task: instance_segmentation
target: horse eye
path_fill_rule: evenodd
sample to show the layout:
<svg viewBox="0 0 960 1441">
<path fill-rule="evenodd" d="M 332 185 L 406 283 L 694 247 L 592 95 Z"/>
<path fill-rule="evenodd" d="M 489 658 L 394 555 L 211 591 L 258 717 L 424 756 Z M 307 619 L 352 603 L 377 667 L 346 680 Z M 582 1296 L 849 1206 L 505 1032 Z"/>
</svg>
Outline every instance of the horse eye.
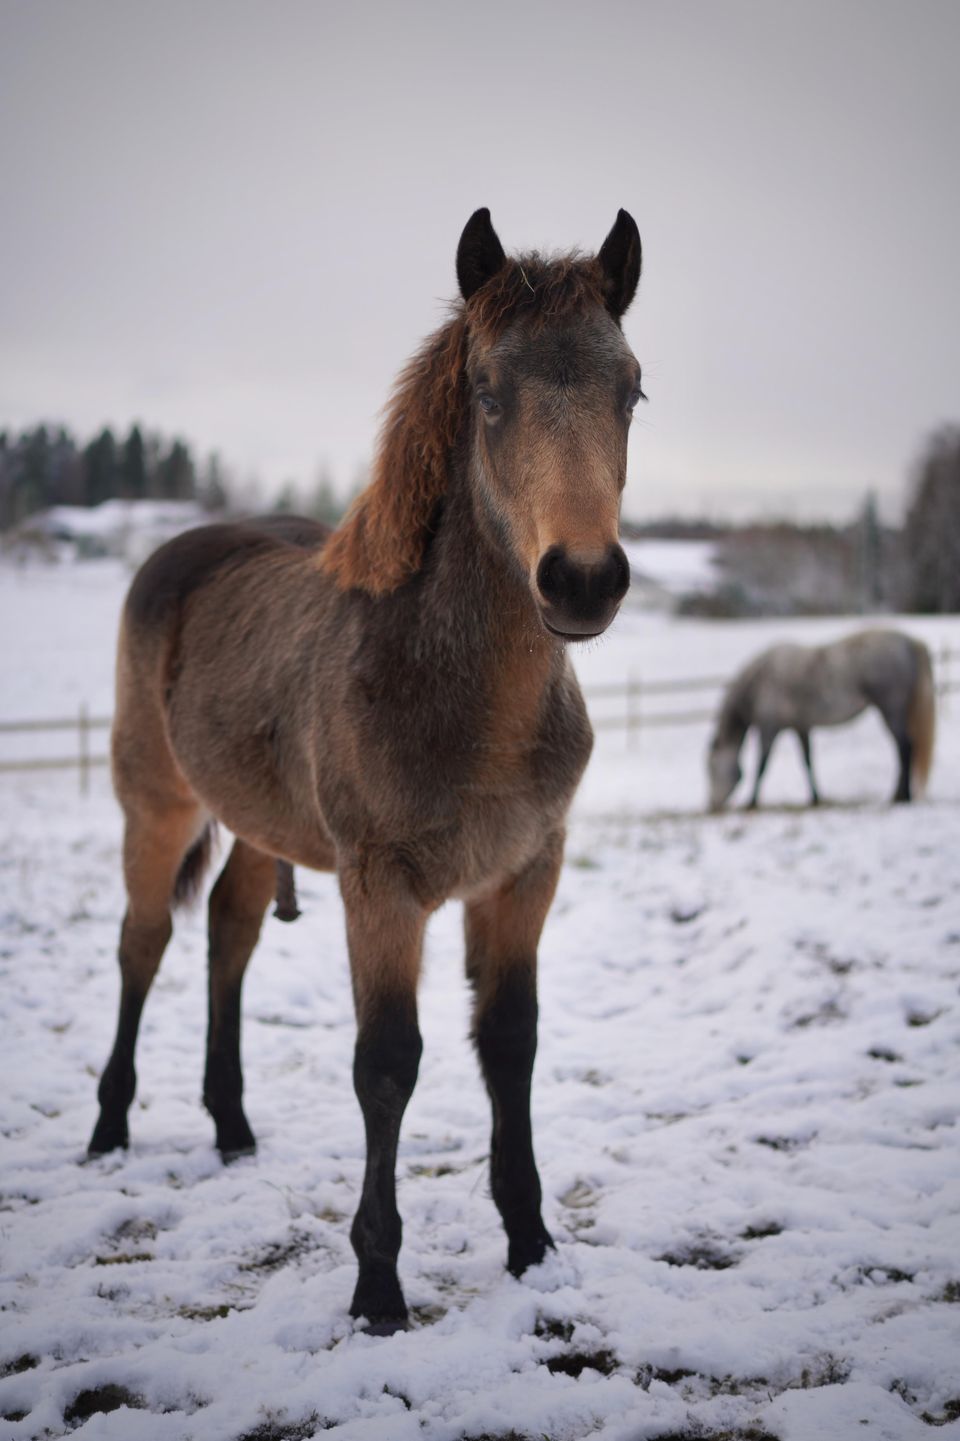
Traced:
<svg viewBox="0 0 960 1441">
<path fill-rule="evenodd" d="M 632 413 L 640 399 L 646 401 L 647 399 L 638 381 L 631 393 L 627 403 L 627 409 L 628 413 Z"/>
<path fill-rule="evenodd" d="M 485 393 L 478 395 L 478 404 L 483 412 L 487 415 L 493 415 L 499 412 L 500 406 L 491 395 Z"/>
</svg>

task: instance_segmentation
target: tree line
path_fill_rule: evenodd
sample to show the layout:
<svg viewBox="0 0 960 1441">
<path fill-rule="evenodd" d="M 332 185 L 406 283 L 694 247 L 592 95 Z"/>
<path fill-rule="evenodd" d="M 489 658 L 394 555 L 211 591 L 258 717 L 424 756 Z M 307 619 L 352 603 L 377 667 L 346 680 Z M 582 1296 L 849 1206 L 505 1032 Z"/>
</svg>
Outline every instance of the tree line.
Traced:
<svg viewBox="0 0 960 1441">
<path fill-rule="evenodd" d="M 199 465 L 185 441 L 144 432 L 138 423 L 131 426 L 126 436 L 119 437 L 107 426 L 85 444 L 79 443 L 66 427 L 42 424 L 18 432 L 0 431 L 0 530 L 10 529 L 35 513 L 55 505 L 94 506 L 109 499 L 196 501 L 212 511 L 223 508 L 228 502 L 227 484 L 218 456 L 212 455 Z"/>
<path fill-rule="evenodd" d="M 18 432 L 0 431 L 0 533 L 19 525 L 32 515 L 58 505 L 93 507 L 110 499 L 193 501 L 209 512 L 245 512 L 265 508 L 256 493 L 256 484 L 247 485 L 243 495 L 215 452 L 198 461 L 185 441 L 147 431 L 135 422 L 125 435 L 117 435 L 111 427 L 104 427 L 86 443 L 79 442 L 65 426 L 45 422 Z M 287 482 L 272 501 L 272 509 L 302 512 L 329 523 L 337 523 L 350 500 L 366 479 L 360 472 L 347 499 L 341 497 L 326 470 L 321 470 L 311 487 Z"/>
</svg>

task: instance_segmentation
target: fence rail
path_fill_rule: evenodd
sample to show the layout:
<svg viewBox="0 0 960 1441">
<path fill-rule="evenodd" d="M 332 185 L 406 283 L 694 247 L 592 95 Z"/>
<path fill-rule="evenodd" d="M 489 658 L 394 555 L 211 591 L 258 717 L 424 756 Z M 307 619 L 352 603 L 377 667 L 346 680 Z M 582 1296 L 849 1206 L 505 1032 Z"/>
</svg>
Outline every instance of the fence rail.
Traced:
<svg viewBox="0 0 960 1441">
<path fill-rule="evenodd" d="M 728 683 L 731 676 L 723 676 L 644 679 L 635 673 L 623 680 L 584 686 L 584 695 L 588 702 L 621 701 L 613 714 L 598 713 L 591 705 L 591 723 L 595 731 L 626 730 L 629 745 L 633 745 L 642 729 L 708 723 L 716 714 L 716 705 L 676 710 L 647 709 L 644 704 L 651 698 L 711 692 L 715 699 Z M 31 757 L 13 760 L 0 759 L 0 774 L 27 771 L 78 769 L 81 793 L 88 792 L 91 769 L 109 764 L 109 755 L 92 751 L 91 738 L 93 732 L 108 730 L 112 722 L 110 717 L 90 715 L 85 705 L 81 705 L 76 716 L 50 719 L 0 721 L 0 736 L 52 732 L 74 732 L 77 737 L 77 749 L 73 754 L 50 757 Z M 941 705 L 948 695 L 960 691 L 960 649 L 943 645 L 932 651 L 936 694 Z"/>
</svg>

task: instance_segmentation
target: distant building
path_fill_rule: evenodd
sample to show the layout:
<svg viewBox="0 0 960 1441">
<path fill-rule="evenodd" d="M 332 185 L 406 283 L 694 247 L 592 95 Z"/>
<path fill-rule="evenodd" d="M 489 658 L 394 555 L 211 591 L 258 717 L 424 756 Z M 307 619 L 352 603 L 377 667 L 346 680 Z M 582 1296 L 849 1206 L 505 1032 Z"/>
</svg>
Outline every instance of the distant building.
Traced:
<svg viewBox="0 0 960 1441">
<path fill-rule="evenodd" d="M 709 595 L 715 590 L 721 578 L 716 568 L 717 543 L 709 540 L 625 539 L 622 543 L 631 569 L 631 585 L 625 603 L 646 610 L 673 611 L 681 600 L 694 595 Z"/>
<path fill-rule="evenodd" d="M 159 545 L 179 532 L 205 522 L 212 518 L 194 501 L 131 500 L 110 499 L 92 507 L 59 505 L 30 515 L 6 537 L 4 550 L 17 556 L 38 556 L 55 562 L 104 557 L 117 557 L 137 566 Z"/>
</svg>

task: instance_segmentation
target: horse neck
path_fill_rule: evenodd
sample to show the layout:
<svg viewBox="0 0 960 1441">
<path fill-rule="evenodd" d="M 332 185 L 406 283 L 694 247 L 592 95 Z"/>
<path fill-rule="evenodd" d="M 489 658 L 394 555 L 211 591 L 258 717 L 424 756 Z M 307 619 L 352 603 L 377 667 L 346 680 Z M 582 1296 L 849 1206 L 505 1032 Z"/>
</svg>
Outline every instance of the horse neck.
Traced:
<svg viewBox="0 0 960 1441">
<path fill-rule="evenodd" d="M 722 745 L 734 747 L 738 753 L 750 724 L 747 689 L 742 677 L 735 680 L 729 688 L 723 702 L 717 724 L 716 741 Z"/>
<path fill-rule="evenodd" d="M 502 696 L 505 706 L 513 689 L 520 715 L 524 696 L 532 707 L 548 685 L 565 667 L 564 647 L 544 632 L 525 576 L 478 506 L 470 453 L 464 450 L 451 457 L 448 487 L 440 508 L 423 569 L 417 580 L 418 645 L 422 652 L 429 649 L 442 669 L 457 676 L 470 690 L 491 690 Z"/>
</svg>

